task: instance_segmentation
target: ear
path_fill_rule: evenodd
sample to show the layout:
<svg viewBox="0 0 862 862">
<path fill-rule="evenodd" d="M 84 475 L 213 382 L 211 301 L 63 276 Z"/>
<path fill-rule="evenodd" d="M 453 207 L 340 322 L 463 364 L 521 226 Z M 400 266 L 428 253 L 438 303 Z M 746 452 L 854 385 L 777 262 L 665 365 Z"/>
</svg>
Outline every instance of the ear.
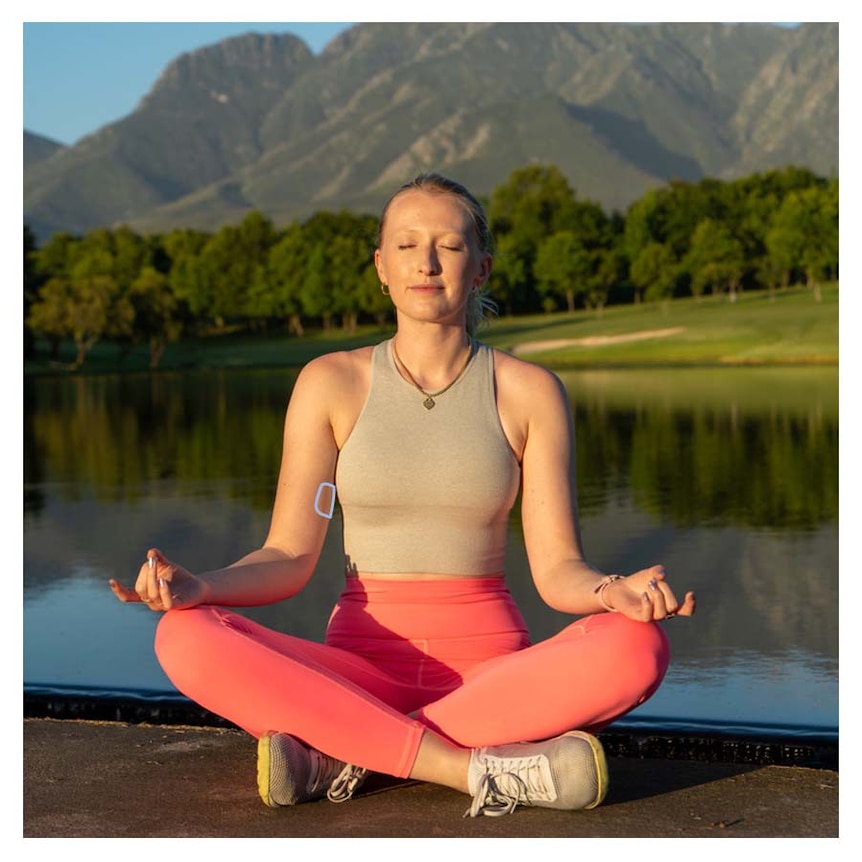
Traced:
<svg viewBox="0 0 862 862">
<path fill-rule="evenodd" d="M 385 276 L 382 264 L 381 257 L 380 248 L 375 249 L 374 256 L 374 264 L 377 271 L 379 280 L 383 283 L 386 283 L 387 280 Z"/>
<path fill-rule="evenodd" d="M 488 253 L 484 253 L 480 262 L 479 270 L 475 279 L 474 280 L 474 284 L 478 287 L 484 284 L 490 276 L 493 265 L 493 259 L 492 255 Z"/>
</svg>

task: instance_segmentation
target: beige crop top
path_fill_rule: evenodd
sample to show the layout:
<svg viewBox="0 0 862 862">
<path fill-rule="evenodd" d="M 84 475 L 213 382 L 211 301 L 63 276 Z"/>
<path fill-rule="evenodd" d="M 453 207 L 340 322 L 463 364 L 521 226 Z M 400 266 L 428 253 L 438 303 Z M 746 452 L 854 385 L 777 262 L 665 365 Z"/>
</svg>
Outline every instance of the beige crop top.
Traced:
<svg viewBox="0 0 862 862">
<path fill-rule="evenodd" d="M 428 573 L 454 575 L 492 575 L 503 571 L 509 513 L 520 489 L 520 466 L 504 434 L 496 407 L 493 350 L 477 343 L 466 371 L 448 391 L 438 397 L 432 410 L 424 408 L 422 394 L 399 374 L 393 359 L 390 340 L 373 347 L 370 390 L 365 405 L 337 460 L 335 483 L 343 517 L 343 539 L 348 568 L 363 573 Z"/>
</svg>

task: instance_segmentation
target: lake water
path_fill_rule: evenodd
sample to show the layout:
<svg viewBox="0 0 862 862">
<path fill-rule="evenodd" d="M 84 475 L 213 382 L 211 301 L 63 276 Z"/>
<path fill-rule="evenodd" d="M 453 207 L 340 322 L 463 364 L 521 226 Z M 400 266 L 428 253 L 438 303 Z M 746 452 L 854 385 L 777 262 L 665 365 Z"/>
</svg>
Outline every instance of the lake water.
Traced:
<svg viewBox="0 0 862 862">
<path fill-rule="evenodd" d="M 772 736 L 838 738 L 838 372 L 836 368 L 730 369 L 563 372 L 575 416 L 581 525 L 588 559 L 605 571 L 630 572 L 661 561 L 679 594 L 693 588 L 699 596 L 697 616 L 666 623 L 675 657 L 660 692 L 617 726 L 710 733 L 763 732 Z M 280 453 L 283 416 L 295 371 L 241 371 L 35 379 L 25 380 L 24 455 L 24 692 L 154 698 L 177 694 L 153 657 L 152 640 L 157 614 L 117 602 L 106 584 L 110 576 L 131 583 L 148 547 L 156 546 L 194 571 L 218 567 L 260 545 L 266 534 Z M 337 509 L 317 572 L 304 592 L 289 602 L 246 611 L 262 622 L 318 641 L 341 584 L 340 520 Z M 507 568 L 510 587 L 536 640 L 558 631 L 567 619 L 543 606 L 530 581 L 516 509 L 511 520 Z"/>
</svg>

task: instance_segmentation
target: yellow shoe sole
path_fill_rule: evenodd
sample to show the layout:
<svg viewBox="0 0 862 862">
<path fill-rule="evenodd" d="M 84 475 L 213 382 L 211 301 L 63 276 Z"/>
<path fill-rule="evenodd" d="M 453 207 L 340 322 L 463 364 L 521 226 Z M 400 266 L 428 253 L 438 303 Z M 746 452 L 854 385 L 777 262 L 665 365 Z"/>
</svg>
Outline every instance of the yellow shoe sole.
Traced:
<svg viewBox="0 0 862 862">
<path fill-rule="evenodd" d="M 272 800 L 270 794 L 271 739 L 273 732 L 268 730 L 259 737 L 257 748 L 257 784 L 260 797 L 266 805 L 273 808 L 278 807 Z"/>
<path fill-rule="evenodd" d="M 598 739 L 594 736 L 588 733 L 581 731 L 572 731 L 569 735 L 577 736 L 581 738 L 589 744 L 592 750 L 595 761 L 597 777 L 597 795 L 595 800 L 585 807 L 585 811 L 594 808 L 601 804 L 607 793 L 609 782 L 609 776 L 606 756 L 603 747 Z"/>
</svg>

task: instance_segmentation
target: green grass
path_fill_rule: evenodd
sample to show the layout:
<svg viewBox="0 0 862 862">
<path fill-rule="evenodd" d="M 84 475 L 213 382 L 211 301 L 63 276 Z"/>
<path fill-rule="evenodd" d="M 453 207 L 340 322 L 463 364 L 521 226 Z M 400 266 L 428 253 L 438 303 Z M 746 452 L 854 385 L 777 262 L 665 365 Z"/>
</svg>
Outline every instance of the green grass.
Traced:
<svg viewBox="0 0 862 862">
<path fill-rule="evenodd" d="M 663 337 L 594 345 L 576 344 L 523 354 L 530 360 L 558 368 L 659 365 L 835 364 L 838 360 L 838 287 L 834 284 L 823 290 L 823 299 L 818 303 L 807 289 L 792 289 L 778 294 L 773 302 L 763 293 L 744 294 L 733 304 L 724 297 L 705 297 L 698 301 L 688 298 L 666 303 L 607 308 L 602 312 L 582 312 L 550 317 L 537 316 L 497 322 L 483 340 L 507 350 L 532 342 L 627 336 L 649 332 L 674 331 Z"/>
<path fill-rule="evenodd" d="M 793 288 L 778 293 L 773 301 L 763 292 L 743 294 L 735 304 L 723 297 L 685 298 L 661 304 L 614 306 L 601 312 L 585 311 L 497 319 L 479 334 L 482 342 L 517 353 L 522 345 L 533 342 L 628 336 L 639 333 L 674 330 L 673 334 L 641 340 L 622 341 L 594 345 L 574 344 L 520 354 L 532 361 L 557 369 L 609 367 L 838 364 L 838 285 L 825 286 L 820 303 L 806 288 Z M 279 335 L 234 334 L 187 340 L 168 347 L 159 369 L 267 367 L 299 366 L 321 353 L 372 344 L 392 334 L 393 329 L 365 326 L 349 337 L 339 330 L 314 332 L 302 338 Z M 139 346 L 122 358 L 116 347 L 107 343 L 95 346 L 81 369 L 82 373 L 147 371 L 148 353 Z M 49 363 L 43 353 L 25 365 L 26 373 L 58 372 L 73 356 L 70 344 L 61 352 L 60 365 Z"/>
</svg>

